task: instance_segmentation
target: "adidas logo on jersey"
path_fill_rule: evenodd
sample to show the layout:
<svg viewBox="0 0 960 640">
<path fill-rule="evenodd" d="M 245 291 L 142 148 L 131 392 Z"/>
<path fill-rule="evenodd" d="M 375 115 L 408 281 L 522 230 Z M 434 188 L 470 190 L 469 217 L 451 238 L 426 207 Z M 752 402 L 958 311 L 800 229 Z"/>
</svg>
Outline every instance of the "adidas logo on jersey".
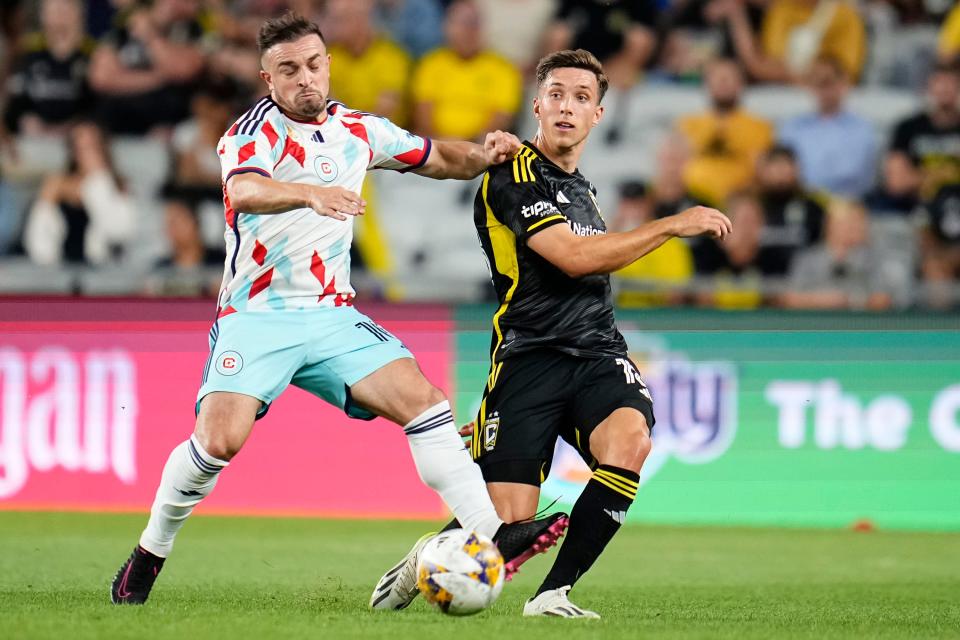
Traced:
<svg viewBox="0 0 960 640">
<path fill-rule="evenodd" d="M 562 191 L 558 191 L 557 196 L 557 202 L 564 204 L 570 204 L 571 202 L 563 193 Z"/>
</svg>

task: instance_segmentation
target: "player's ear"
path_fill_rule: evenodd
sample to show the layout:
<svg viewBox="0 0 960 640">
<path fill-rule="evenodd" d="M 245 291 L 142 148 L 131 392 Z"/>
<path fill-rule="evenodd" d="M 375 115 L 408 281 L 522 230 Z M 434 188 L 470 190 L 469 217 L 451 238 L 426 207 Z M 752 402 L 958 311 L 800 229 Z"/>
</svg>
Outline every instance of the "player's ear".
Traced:
<svg viewBox="0 0 960 640">
<path fill-rule="evenodd" d="M 268 88 L 271 93 L 273 92 L 273 86 L 271 74 L 265 70 L 261 69 L 259 73 L 260 78 L 267 84 Z"/>
<path fill-rule="evenodd" d="M 592 126 L 598 125 L 602 119 L 605 109 L 603 105 L 598 105 L 595 110 L 592 122 Z"/>
<path fill-rule="evenodd" d="M 539 97 L 534 97 L 533 102 L 533 112 L 535 117 L 538 122 L 540 121 L 540 104 Z"/>
</svg>

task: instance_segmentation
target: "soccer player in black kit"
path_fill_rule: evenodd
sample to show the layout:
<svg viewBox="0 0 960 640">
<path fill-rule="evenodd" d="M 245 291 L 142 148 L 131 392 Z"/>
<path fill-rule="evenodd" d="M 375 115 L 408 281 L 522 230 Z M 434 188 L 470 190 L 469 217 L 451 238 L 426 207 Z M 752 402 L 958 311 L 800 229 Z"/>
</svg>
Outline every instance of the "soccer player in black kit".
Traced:
<svg viewBox="0 0 960 640">
<path fill-rule="evenodd" d="M 698 206 L 623 233 L 607 233 L 593 186 L 576 168 L 591 129 L 601 121 L 607 81 L 599 61 L 585 49 L 548 54 L 538 65 L 534 112 L 540 127 L 532 143 L 526 141 L 514 160 L 489 168 L 475 200 L 475 225 L 489 263 L 500 306 L 494 315 L 490 371 L 471 441 L 471 452 L 482 471 L 499 516 L 508 522 L 534 516 L 558 436 L 574 446 L 594 472 L 571 512 L 568 533 L 554 564 L 536 594 L 525 605 L 523 615 L 592 618 L 600 617 L 569 602 L 568 593 L 577 580 L 589 569 L 622 524 L 637 493 L 640 469 L 651 448 L 650 431 L 654 423 L 652 399 L 615 324 L 609 274 L 649 254 L 670 238 L 707 234 L 720 239 L 733 230 L 729 219 L 717 210 Z M 404 608 L 416 597 L 416 588 L 392 582 L 392 593 L 377 608 Z M 415 563 L 423 538 L 401 563 Z M 396 567 L 377 585 L 381 593 Z"/>
</svg>

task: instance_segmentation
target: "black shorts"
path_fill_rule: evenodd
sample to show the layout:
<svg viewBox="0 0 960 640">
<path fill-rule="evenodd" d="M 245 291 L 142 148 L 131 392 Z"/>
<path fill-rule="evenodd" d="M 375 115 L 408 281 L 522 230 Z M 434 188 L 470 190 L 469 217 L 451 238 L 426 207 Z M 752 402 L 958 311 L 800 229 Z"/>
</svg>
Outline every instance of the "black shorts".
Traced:
<svg viewBox="0 0 960 640">
<path fill-rule="evenodd" d="M 547 478 L 558 435 L 575 448 L 592 469 L 598 464 L 588 449 L 592 431 L 615 410 L 621 408 L 634 408 L 642 413 L 651 430 L 654 424 L 652 400 L 635 364 L 628 357 L 582 358 L 551 350 L 543 349 L 516 355 L 498 364 L 491 372 L 473 433 L 472 454 L 487 482 L 514 482 L 538 486 Z"/>
</svg>

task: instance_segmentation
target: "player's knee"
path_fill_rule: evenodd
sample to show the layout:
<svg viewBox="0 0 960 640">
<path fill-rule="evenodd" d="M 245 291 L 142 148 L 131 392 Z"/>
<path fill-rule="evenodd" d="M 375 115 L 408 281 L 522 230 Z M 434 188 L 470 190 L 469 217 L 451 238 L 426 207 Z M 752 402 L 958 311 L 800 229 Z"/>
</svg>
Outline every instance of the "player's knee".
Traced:
<svg viewBox="0 0 960 640">
<path fill-rule="evenodd" d="M 215 431 L 203 430 L 198 430 L 196 433 L 197 439 L 204 450 L 208 455 L 214 458 L 225 461 L 229 461 L 238 453 L 242 446 L 243 442 L 235 438 L 231 438 L 229 434 Z"/>
<path fill-rule="evenodd" d="M 440 390 L 428 382 L 425 381 L 419 388 L 410 390 L 407 400 L 408 404 L 408 410 L 414 417 L 419 415 L 438 404 L 447 400 L 445 394 Z"/>
<path fill-rule="evenodd" d="M 652 448 L 652 443 L 645 420 L 641 417 L 637 420 L 625 421 L 607 425 L 600 444 L 597 459 L 599 463 L 639 472 L 645 460 Z"/>
</svg>

